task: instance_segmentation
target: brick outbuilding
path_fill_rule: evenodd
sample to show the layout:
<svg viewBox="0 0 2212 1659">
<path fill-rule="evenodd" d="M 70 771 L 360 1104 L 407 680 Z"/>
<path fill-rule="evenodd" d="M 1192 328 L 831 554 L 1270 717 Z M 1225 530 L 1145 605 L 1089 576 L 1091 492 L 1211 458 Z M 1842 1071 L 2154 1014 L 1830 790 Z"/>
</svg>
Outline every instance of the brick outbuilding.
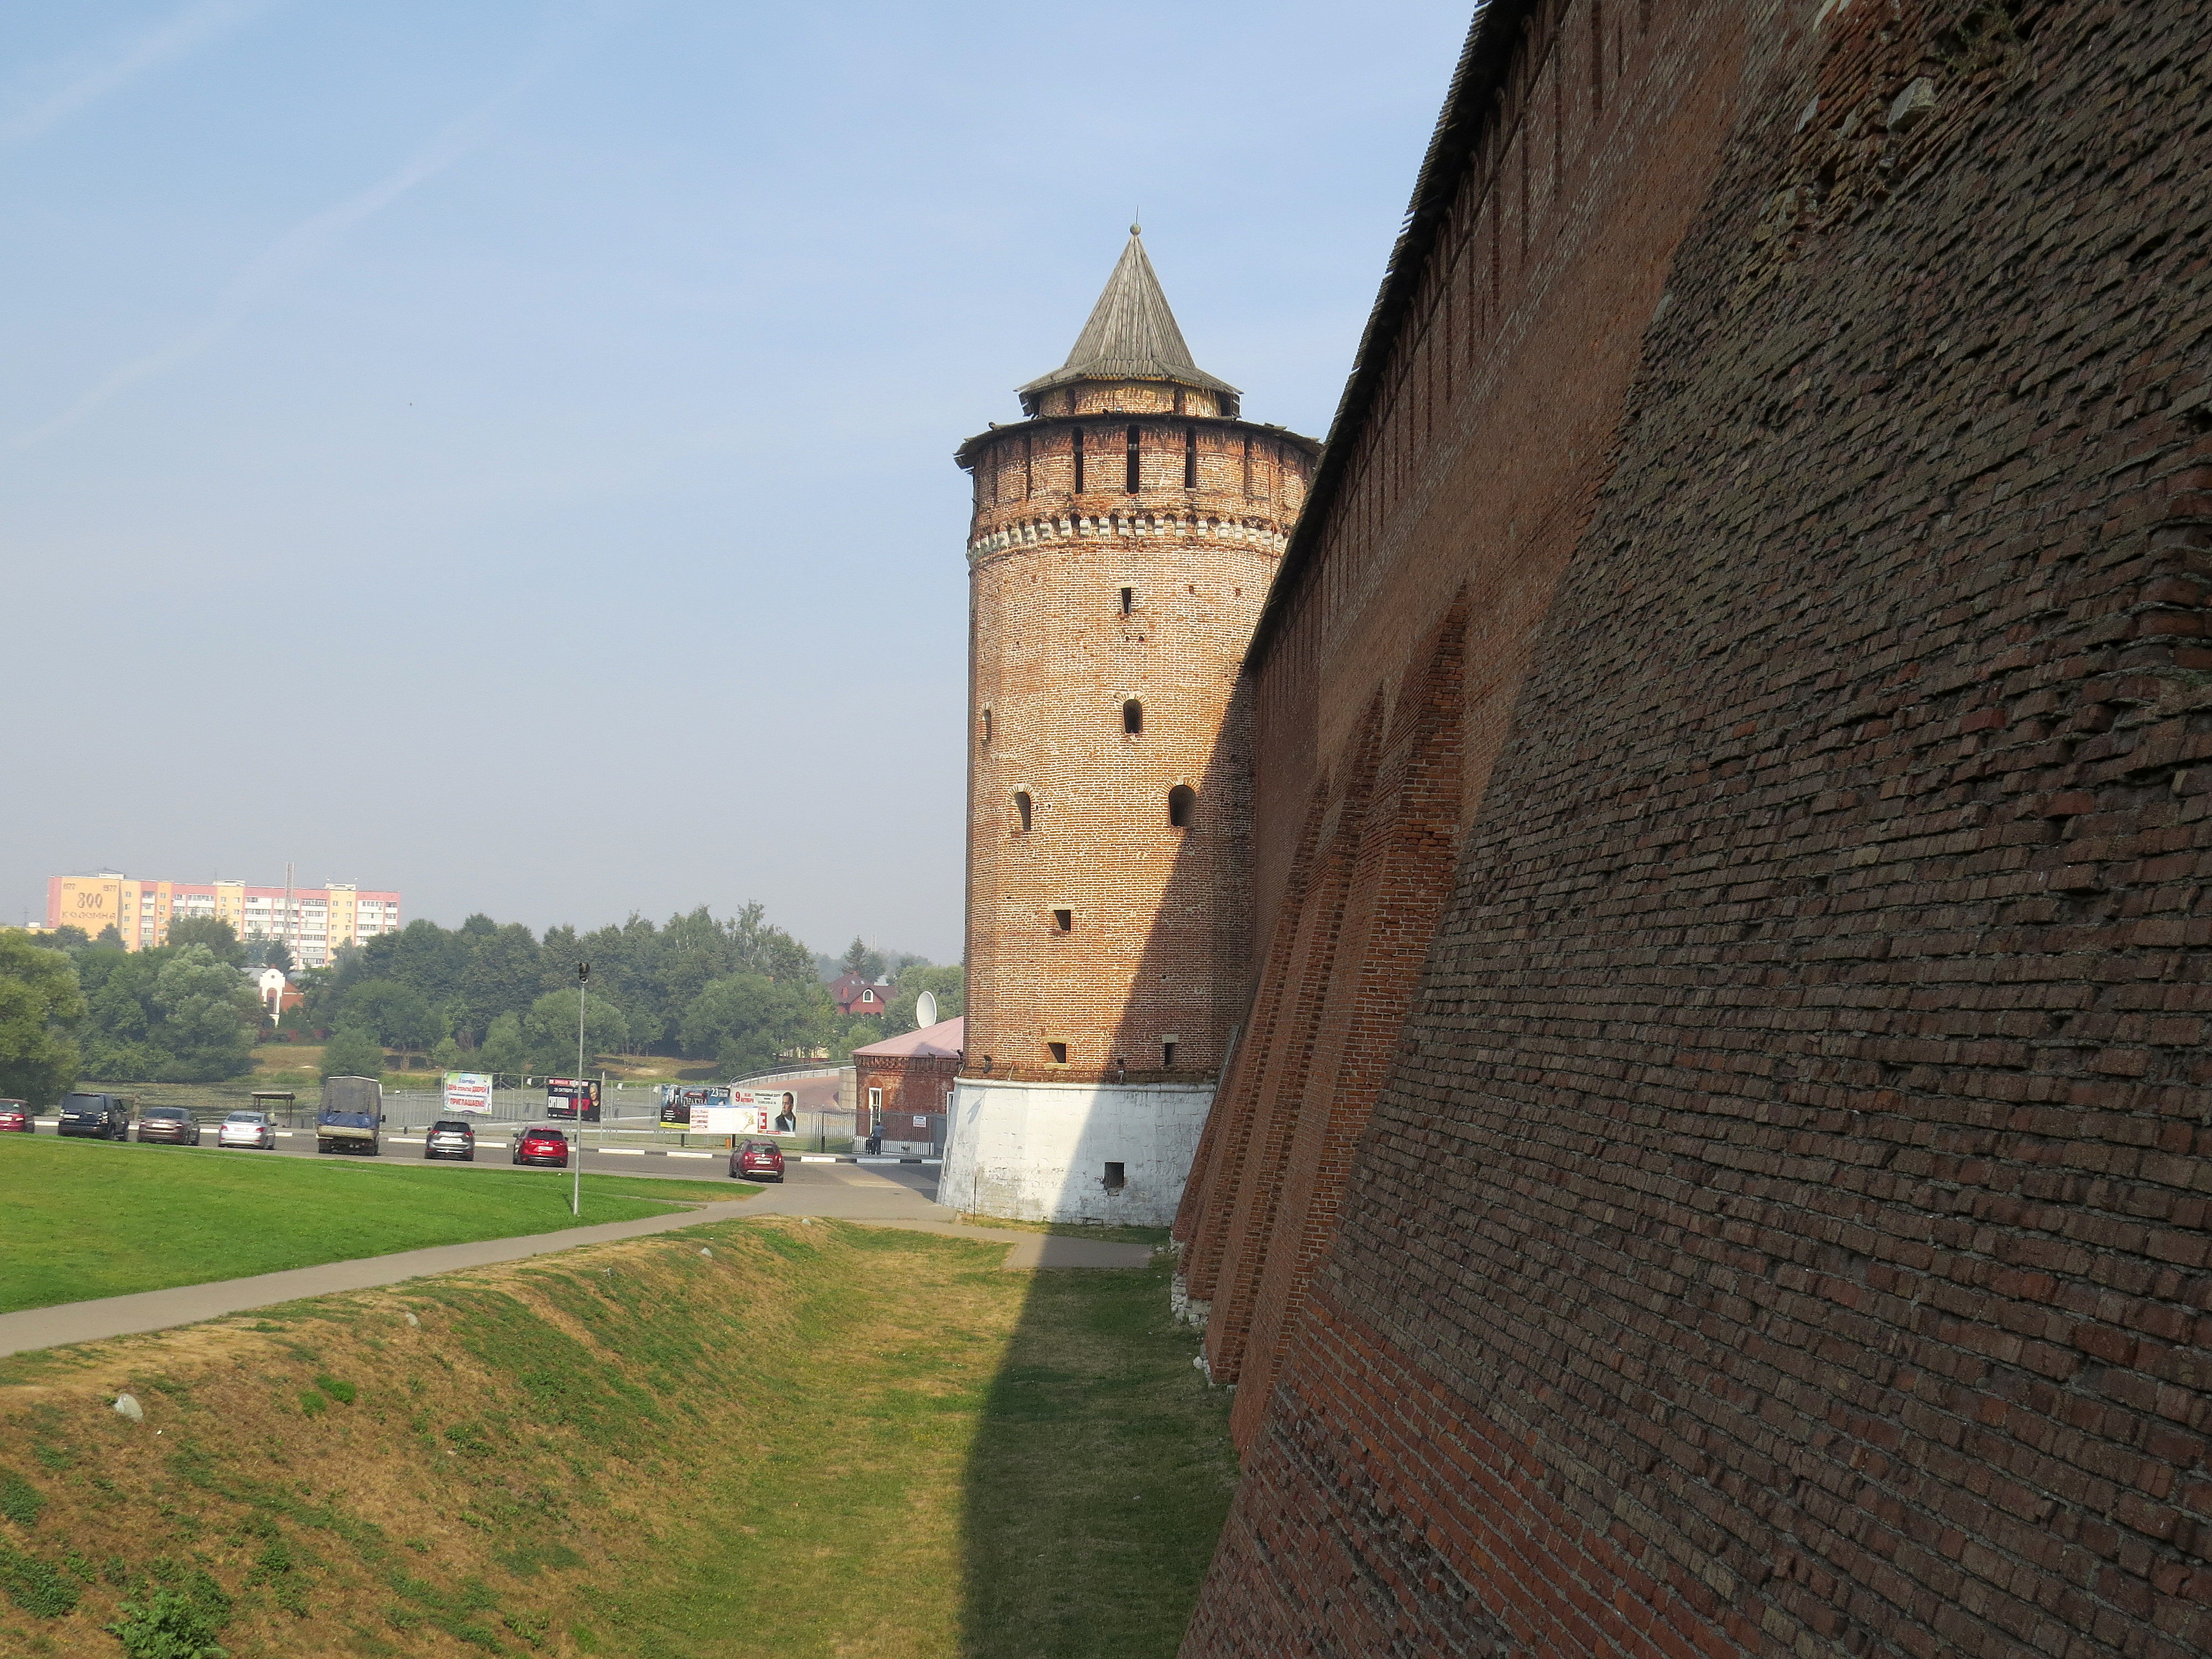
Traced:
<svg viewBox="0 0 2212 1659">
<path fill-rule="evenodd" d="M 884 1152 L 928 1154 L 943 1145 L 945 1119 L 963 1052 L 964 1018 L 956 1018 L 853 1050 L 852 1061 L 855 1070 L 855 1140 L 880 1133 Z"/>
</svg>

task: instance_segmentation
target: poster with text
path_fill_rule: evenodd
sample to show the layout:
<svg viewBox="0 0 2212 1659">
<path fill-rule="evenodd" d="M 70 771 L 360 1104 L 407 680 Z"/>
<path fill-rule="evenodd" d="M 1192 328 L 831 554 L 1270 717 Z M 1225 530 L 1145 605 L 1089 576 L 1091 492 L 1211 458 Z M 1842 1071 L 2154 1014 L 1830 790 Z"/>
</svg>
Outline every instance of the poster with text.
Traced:
<svg viewBox="0 0 2212 1659">
<path fill-rule="evenodd" d="M 444 1073 L 442 1087 L 442 1111 L 447 1115 L 489 1115 L 491 1112 L 494 1080 L 491 1075 L 455 1072 Z"/>
</svg>

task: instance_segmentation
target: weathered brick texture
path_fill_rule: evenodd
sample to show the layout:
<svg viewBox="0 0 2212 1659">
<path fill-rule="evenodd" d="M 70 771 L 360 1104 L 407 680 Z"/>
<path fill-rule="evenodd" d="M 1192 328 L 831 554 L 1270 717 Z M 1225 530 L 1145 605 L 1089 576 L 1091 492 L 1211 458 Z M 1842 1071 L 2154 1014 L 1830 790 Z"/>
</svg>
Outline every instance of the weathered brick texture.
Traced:
<svg viewBox="0 0 2212 1659">
<path fill-rule="evenodd" d="M 2212 999 L 2212 285 L 2203 88 L 2212 81 L 2212 5 L 1497 0 L 1431 166 L 1459 169 L 1393 284 L 1404 308 L 1370 343 L 1370 400 L 1341 425 L 1251 659 L 1260 988 L 1177 1228 L 1217 1375 L 1236 1376 L 1247 1475 L 1184 1648 L 1192 1659 L 1241 1654 L 2139 1656 L 2212 1652 L 2212 1071 L 2203 1042 Z M 1425 900 L 1413 830 L 1463 841 L 1448 897 Z M 1438 917 L 1410 996 L 1389 974 L 1425 915 Z"/>
</svg>

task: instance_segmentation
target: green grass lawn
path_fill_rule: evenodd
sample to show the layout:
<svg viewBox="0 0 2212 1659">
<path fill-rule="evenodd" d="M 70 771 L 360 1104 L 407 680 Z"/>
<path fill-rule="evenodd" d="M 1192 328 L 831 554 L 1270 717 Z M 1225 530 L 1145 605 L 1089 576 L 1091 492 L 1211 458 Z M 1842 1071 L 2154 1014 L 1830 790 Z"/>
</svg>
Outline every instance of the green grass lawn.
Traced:
<svg viewBox="0 0 2212 1659">
<path fill-rule="evenodd" d="M 464 1171 L 350 1158 L 312 1161 L 215 1150 L 6 1135 L 0 1138 L 0 1312 L 242 1276 L 430 1246 L 551 1231 L 667 1212 L 679 1202 L 752 1196 L 757 1186 L 585 1174 L 581 1217 L 569 1214 L 570 1176 L 564 1170 Z"/>
<path fill-rule="evenodd" d="M 622 1655 L 759 1656 L 776 1659 L 1172 1659 L 1231 1495 L 1237 1467 L 1226 1432 L 1227 1390 L 1210 1389 L 1189 1364 L 1196 1337 L 1169 1317 L 1165 1261 L 1146 1270 L 1001 1272 L 1005 1246 L 831 1224 L 836 1251 L 819 1261 L 802 1242 L 780 1239 L 791 1276 L 807 1288 L 791 1339 L 722 1361 L 716 1381 L 759 1401 L 835 1403 L 835 1410 L 771 1410 L 755 1432 L 697 1468 L 683 1543 L 605 1599 Z"/>
</svg>

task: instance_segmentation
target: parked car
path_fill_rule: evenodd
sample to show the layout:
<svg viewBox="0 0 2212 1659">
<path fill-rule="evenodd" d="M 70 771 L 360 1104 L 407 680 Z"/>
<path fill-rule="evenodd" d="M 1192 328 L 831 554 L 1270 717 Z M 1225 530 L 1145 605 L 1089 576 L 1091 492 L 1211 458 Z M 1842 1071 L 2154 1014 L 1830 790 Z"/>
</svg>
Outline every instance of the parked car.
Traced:
<svg viewBox="0 0 2212 1659">
<path fill-rule="evenodd" d="M 784 1181 L 784 1158 L 780 1147 L 769 1141 L 750 1140 L 739 1144 L 732 1152 L 729 1166 L 729 1176 L 733 1178 L 772 1180 L 780 1183 Z"/>
<path fill-rule="evenodd" d="M 130 1126 L 130 1110 L 121 1097 L 107 1093 L 71 1093 L 66 1096 L 61 1104 L 58 1133 L 64 1136 L 93 1137 L 117 1140 L 128 1139 Z"/>
<path fill-rule="evenodd" d="M 530 1164 L 566 1168 L 569 1155 L 568 1142 L 563 1131 L 558 1127 L 548 1125 L 529 1127 L 519 1135 L 514 1144 L 511 1162 L 519 1164 Z"/>
<path fill-rule="evenodd" d="M 238 1146 L 273 1150 L 276 1134 L 273 1119 L 265 1112 L 240 1109 L 228 1114 L 218 1130 L 218 1146 Z"/>
<path fill-rule="evenodd" d="M 432 1126 L 425 1139 L 423 1154 L 426 1159 L 453 1157 L 466 1161 L 474 1161 L 474 1129 L 468 1123 L 454 1120 L 441 1120 Z"/>
<path fill-rule="evenodd" d="M 201 1128 L 187 1109 L 173 1106 L 149 1106 L 142 1109 L 139 1116 L 137 1135 L 138 1141 L 198 1146 L 201 1143 Z"/>
<path fill-rule="evenodd" d="M 0 1133 L 34 1133 L 34 1121 L 32 1111 L 27 1102 L 19 1099 L 0 1098 Z"/>
</svg>

